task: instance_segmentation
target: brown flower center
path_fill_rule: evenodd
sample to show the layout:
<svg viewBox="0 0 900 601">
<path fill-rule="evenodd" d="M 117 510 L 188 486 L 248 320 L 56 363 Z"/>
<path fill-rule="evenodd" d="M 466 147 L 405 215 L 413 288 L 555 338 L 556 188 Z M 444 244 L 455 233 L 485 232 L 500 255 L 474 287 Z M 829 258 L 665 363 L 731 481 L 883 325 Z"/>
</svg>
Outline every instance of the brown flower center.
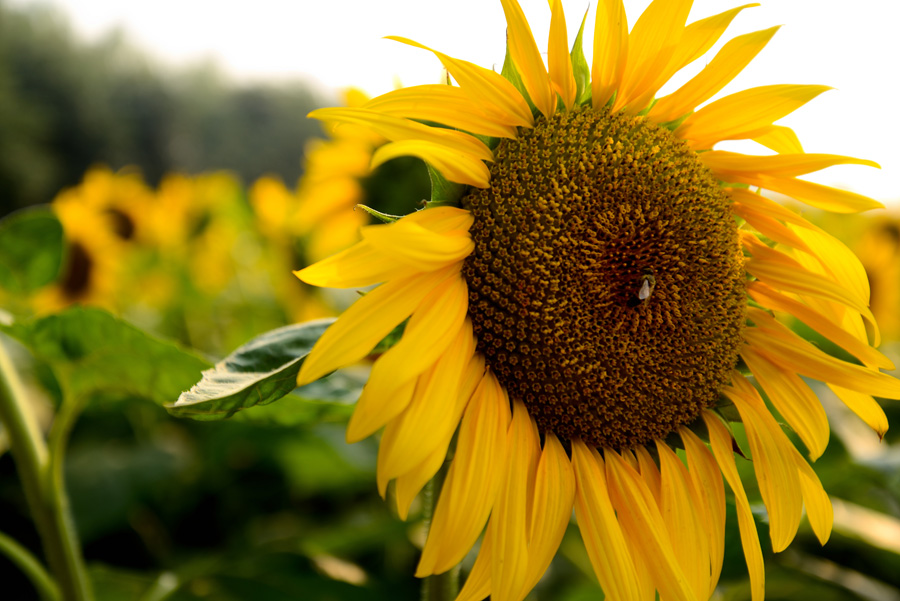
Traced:
<svg viewBox="0 0 900 601">
<path fill-rule="evenodd" d="M 461 202 L 476 218 L 471 233 L 476 246 L 462 270 L 470 291 L 470 312 L 481 353 L 511 397 L 523 400 L 542 431 L 552 431 L 564 440 L 580 439 L 597 447 L 630 448 L 663 437 L 696 418 L 703 408 L 713 405 L 736 364 L 745 317 L 744 270 L 730 200 L 694 152 L 670 133 L 639 117 L 589 110 L 579 110 L 543 119 L 516 140 L 503 140 L 496 150 L 489 189 L 473 189 Z"/>
</svg>

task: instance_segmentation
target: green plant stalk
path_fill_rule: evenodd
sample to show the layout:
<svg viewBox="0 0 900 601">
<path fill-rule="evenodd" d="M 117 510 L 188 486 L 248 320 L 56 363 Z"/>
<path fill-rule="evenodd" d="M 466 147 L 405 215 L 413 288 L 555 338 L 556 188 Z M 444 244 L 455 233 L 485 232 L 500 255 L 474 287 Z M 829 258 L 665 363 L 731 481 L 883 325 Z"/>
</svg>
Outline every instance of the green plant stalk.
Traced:
<svg viewBox="0 0 900 601">
<path fill-rule="evenodd" d="M 459 582 L 460 566 L 458 565 L 453 568 L 441 574 L 432 575 L 425 578 L 422 583 L 421 596 L 421 601 L 454 601 L 459 594 Z M 442 466 L 435 476 L 428 482 L 424 490 L 424 500 L 423 507 L 426 521 L 430 529 L 431 523 L 439 494 L 449 469 L 450 463 L 449 459 L 444 461 Z"/>
<path fill-rule="evenodd" d="M 40 562 L 24 546 L 0 531 L 0 552 L 8 557 L 32 582 L 42 601 L 59 601 L 60 593 L 56 583 Z"/>
<path fill-rule="evenodd" d="M 67 515 L 67 503 L 64 489 L 54 486 L 50 455 L 37 423 L 29 408 L 20 380 L 2 340 L 0 340 L 0 418 L 6 428 L 17 470 L 51 570 L 56 577 L 62 597 L 65 601 L 90 601 L 87 576 L 71 522 Z"/>
</svg>

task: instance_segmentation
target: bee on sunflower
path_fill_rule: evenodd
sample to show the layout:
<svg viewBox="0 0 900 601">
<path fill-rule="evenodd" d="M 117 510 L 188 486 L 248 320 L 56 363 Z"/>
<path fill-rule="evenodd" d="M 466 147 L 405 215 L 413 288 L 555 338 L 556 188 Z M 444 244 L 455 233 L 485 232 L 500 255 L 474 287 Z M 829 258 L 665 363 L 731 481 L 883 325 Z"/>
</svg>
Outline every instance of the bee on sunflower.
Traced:
<svg viewBox="0 0 900 601">
<path fill-rule="evenodd" d="M 815 85 L 771 85 L 749 89 L 708 102 L 767 45 L 777 27 L 729 40 L 697 75 L 670 95 L 655 97 L 672 75 L 708 52 L 745 5 L 686 25 L 691 0 L 654 0 L 629 32 L 622 0 L 601 0 L 596 11 L 592 66 L 584 59 L 581 30 L 570 53 L 561 0 L 552 0 L 547 67 L 517 0 L 501 0 L 507 21 L 507 60 L 500 74 L 399 37 L 393 39 L 434 53 L 458 85 L 422 85 L 393 91 L 355 108 L 320 109 L 310 115 L 333 125 L 364 127 L 389 140 L 373 154 L 372 167 L 398 156 L 415 155 L 431 166 L 437 184 L 428 207 L 385 225 L 363 227 L 361 242 L 296 274 L 315 286 L 349 288 L 378 285 L 349 308 L 322 336 L 298 373 L 301 386 L 363 358 L 395 327 L 406 322 L 401 340 L 377 359 L 348 426 L 347 440 L 358 441 L 383 429 L 376 474 L 380 493 L 393 481 L 398 511 L 405 518 L 414 497 L 441 467 L 454 439 L 455 451 L 437 503 L 416 575 L 440 574 L 456 566 L 484 533 L 477 559 L 458 599 L 522 600 L 536 584 L 555 555 L 573 510 L 596 575 L 610 600 L 701 600 L 711 597 L 723 566 L 726 481 L 732 492 L 755 601 L 765 595 L 761 546 L 735 460 L 732 424 L 740 421 L 768 516 L 773 550 L 784 550 L 795 536 L 805 507 L 813 531 L 824 544 L 832 528 L 831 504 L 814 471 L 775 420 L 778 414 L 796 433 L 813 461 L 823 453 L 830 433 L 825 413 L 804 377 L 823 382 L 880 435 L 888 424 L 873 395 L 900 399 L 900 382 L 883 372 L 894 367 L 880 351 L 864 268 L 839 240 L 761 194 L 768 190 L 830 212 L 855 213 L 882 205 L 863 196 L 797 178 L 833 165 L 875 163 L 843 156 L 806 153 L 792 130 L 774 123 L 829 88 Z M 798 319 L 857 358 L 858 364 L 832 357 L 788 329 L 784 317 Z M 753 156 L 713 149 L 724 140 L 755 140 L 776 154 Z"/>
</svg>

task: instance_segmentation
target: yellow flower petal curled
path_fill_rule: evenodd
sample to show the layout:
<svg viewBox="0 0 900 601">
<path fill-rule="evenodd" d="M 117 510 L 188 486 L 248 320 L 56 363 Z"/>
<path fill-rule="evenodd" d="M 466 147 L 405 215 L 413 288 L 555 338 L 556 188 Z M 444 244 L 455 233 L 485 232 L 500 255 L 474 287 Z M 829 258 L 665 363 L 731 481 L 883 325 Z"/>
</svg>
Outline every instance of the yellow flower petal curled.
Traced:
<svg viewBox="0 0 900 601">
<path fill-rule="evenodd" d="M 450 127 L 481 135 L 510 138 L 516 138 L 516 128 L 510 125 L 499 123 L 484 111 L 479 103 L 474 100 L 460 88 L 454 86 L 433 84 L 417 86 L 412 88 L 401 88 L 370 100 L 363 107 L 386 114 L 409 119 L 440 122 Z"/>
<path fill-rule="evenodd" d="M 437 286 L 414 312 L 400 341 L 386 352 L 376 363 L 348 425 L 347 442 L 355 442 L 370 435 L 405 410 L 412 397 L 407 389 L 403 395 L 398 393 L 439 359 L 457 336 L 461 335 L 466 314 L 466 284 L 460 277 L 448 279 Z"/>
<path fill-rule="evenodd" d="M 604 461 L 595 450 L 576 440 L 572 442 L 572 459 L 576 480 L 575 513 L 587 551 L 596 575 L 607 596 L 621 601 L 640 601 L 639 587 L 632 558 L 625 541 L 625 537 L 610 500 Z"/>
<path fill-rule="evenodd" d="M 439 235 L 415 223 L 402 219 L 387 226 L 378 225 L 362 228 L 361 232 L 362 238 L 376 249 L 392 259 L 403 262 L 423 272 L 436 270 L 449 265 L 456 264 L 470 254 L 474 247 L 471 239 L 465 231 L 452 232 L 444 235 Z"/>
<path fill-rule="evenodd" d="M 415 391 L 407 407 L 394 419 L 387 424 L 379 450 L 377 476 L 380 492 L 384 492 L 388 481 L 410 471 L 452 434 L 457 422 L 447 418 L 455 413 L 464 373 L 472 357 L 474 346 L 470 323 L 458 331 L 448 348 L 433 365 L 419 376 Z"/>
<path fill-rule="evenodd" d="M 528 560 L 527 579 L 522 589 L 526 593 L 534 587 L 546 571 L 556 553 L 570 520 L 573 507 L 575 491 L 575 479 L 572 464 L 560 442 L 551 434 L 546 438 L 537 468 L 534 489 L 534 499 L 531 509 L 531 525 L 528 542 Z"/>
<path fill-rule="evenodd" d="M 505 465 L 507 428 L 511 418 L 508 399 L 493 374 L 486 373 L 470 401 L 460 426 L 456 453 L 436 506 L 429 534 L 416 573 L 420 577 L 435 573 L 441 573 L 458 564 L 476 541 L 490 513 Z"/>
<path fill-rule="evenodd" d="M 741 415 L 746 430 L 760 493 L 768 511 L 773 551 L 779 552 L 785 549 L 796 533 L 802 515 L 802 500 L 799 479 L 792 454 L 793 448 L 753 388 L 739 374 L 734 379 L 735 388 L 727 387 L 723 391 L 734 403 Z"/>
<path fill-rule="evenodd" d="M 798 154 L 780 154 L 769 156 L 754 156 L 731 152 L 714 150 L 701 154 L 701 159 L 713 172 L 721 176 L 720 179 L 727 181 L 737 181 L 742 174 L 764 174 L 774 177 L 793 177 L 810 173 L 832 166 L 846 164 L 861 165 L 879 168 L 878 164 L 872 161 L 839 155 L 802 153 Z"/>
<path fill-rule="evenodd" d="M 645 564 L 661 597 L 683 601 L 698 599 L 679 565 L 663 518 L 652 494 L 634 469 L 612 450 L 605 449 L 606 468 L 612 502 L 624 533 L 635 545 L 638 560 Z"/>
<path fill-rule="evenodd" d="M 762 50 L 779 28 L 774 27 L 769 29 L 740 36 L 728 42 L 709 64 L 696 76 L 683 86 L 673 93 L 660 99 L 648 113 L 649 117 L 656 122 L 665 122 L 674 120 L 690 112 L 717 93 L 745 68 L 748 63 Z"/>
<path fill-rule="evenodd" d="M 507 20 L 507 40 L 509 51 L 521 77 L 526 90 L 532 101 L 541 113 L 546 116 L 552 115 L 556 108 L 556 100 L 547 70 L 544 64 L 525 16 L 517 0 L 500 0 Z"/>
<path fill-rule="evenodd" d="M 458 276 L 458 265 L 436 271 L 388 282 L 370 292 L 345 311 L 341 318 L 326 330 L 307 357 L 298 375 L 298 385 L 309 383 L 336 369 L 356 362 L 363 358 L 397 325 L 409 316 L 427 295 L 445 279 Z"/>
<path fill-rule="evenodd" d="M 628 31 L 627 20 L 622 0 L 600 0 L 596 13 L 593 46 L 593 60 L 591 68 L 592 105 L 595 110 L 602 109 L 621 85 L 628 54 Z"/>
<path fill-rule="evenodd" d="M 426 484 L 432 479 L 446 460 L 447 447 L 438 447 L 430 452 L 425 459 L 414 468 L 396 478 L 394 491 L 398 516 L 404 521 L 408 518 L 410 507 L 415 498 Z"/>
<path fill-rule="evenodd" d="M 685 447 L 693 492 L 696 499 L 695 503 L 698 508 L 698 513 L 705 522 L 704 530 L 708 536 L 709 546 L 709 554 L 710 590 L 705 594 L 712 596 L 721 572 L 724 558 L 725 508 L 724 486 L 721 473 L 711 452 L 693 432 L 683 427 L 678 430 Z"/>
<path fill-rule="evenodd" d="M 566 110 L 571 110 L 575 102 L 576 86 L 568 45 L 568 41 L 565 17 L 562 0 L 549 0 L 551 11 L 551 21 L 548 45 L 548 61 L 549 73 L 553 89 L 559 96 Z"/>
<path fill-rule="evenodd" d="M 529 557 L 528 548 L 528 506 L 533 496 L 536 465 L 535 459 L 540 448 L 538 434 L 522 402 L 514 402 L 513 417 L 510 425 L 507 442 L 508 453 L 506 470 L 496 497 L 488 528 L 493 541 L 491 580 L 491 597 L 503 601 L 521 601 L 528 592 L 525 588 L 528 578 Z"/>
<path fill-rule="evenodd" d="M 396 141 L 413 140 L 437 144 L 465 155 L 470 155 L 481 160 L 492 160 L 492 153 L 482 142 L 464 133 L 452 130 L 431 128 L 419 123 L 385 114 L 367 108 L 328 108 L 312 111 L 308 117 L 330 122 L 369 126 L 389 140 Z"/>
<path fill-rule="evenodd" d="M 878 434 L 879 438 L 883 438 L 888 429 L 888 421 L 884 411 L 878 403 L 871 395 L 838 386 L 830 383 L 828 386 L 842 402 L 871 428 Z"/>
<path fill-rule="evenodd" d="M 384 261 L 384 255 L 367 242 L 361 242 L 339 253 L 293 273 L 300 279 L 310 285 L 339 288 L 353 288 L 369 286 L 389 280 L 410 277 L 416 273 L 415 269 L 407 265 Z"/>
<path fill-rule="evenodd" d="M 675 557 L 696 599 L 705 599 L 711 590 L 710 569 L 710 548 L 703 516 L 699 513 L 703 508 L 692 494 L 692 487 L 689 474 L 681 461 L 669 447 L 661 441 L 656 441 L 656 446 L 659 456 L 662 479 L 662 502 L 659 506 L 663 522 L 667 528 Z"/>
<path fill-rule="evenodd" d="M 765 576 L 762 553 L 753 515 L 737 469 L 735 464 L 731 437 L 726 428 L 715 414 L 705 410 L 702 417 L 710 436 L 710 446 L 721 472 L 734 494 L 743 549 L 750 579 L 752 601 L 763 601 L 765 593 Z"/>
<path fill-rule="evenodd" d="M 662 504 L 662 484 L 660 472 L 649 452 L 646 447 L 641 446 L 635 449 L 636 457 L 638 461 L 638 469 L 657 501 L 658 506 Z"/>
<path fill-rule="evenodd" d="M 512 84 L 499 74 L 466 61 L 455 59 L 411 40 L 397 36 L 388 36 L 386 38 L 433 52 L 452 76 L 459 82 L 461 88 L 474 99 L 480 102 L 484 108 L 502 123 L 509 125 L 529 127 L 533 124 L 533 117 L 527 103 Z"/>
<path fill-rule="evenodd" d="M 676 131 L 676 135 L 688 141 L 693 149 L 709 149 L 717 142 L 725 140 L 744 139 L 756 134 L 759 130 L 771 126 L 773 122 L 791 113 L 830 88 L 826 86 L 798 85 L 776 85 L 753 88 L 727 96 L 711 103 L 689 116 Z"/>
<path fill-rule="evenodd" d="M 389 143 L 379 148 L 373 155 L 371 167 L 373 170 L 388 161 L 401 156 L 414 156 L 421 159 L 433 167 L 449 180 L 455 182 L 482 188 L 488 187 L 489 178 L 489 170 L 480 157 L 451 148 L 439 143 L 427 141 L 406 140 Z"/>
<path fill-rule="evenodd" d="M 784 126 L 776 126 L 774 125 L 763 133 L 758 135 L 753 138 L 754 141 L 780 154 L 795 154 L 804 152 L 801 142 L 793 130 Z"/>
<path fill-rule="evenodd" d="M 691 23 L 685 27 L 681 40 L 672 56 L 670 68 L 677 71 L 699 58 L 712 48 L 736 16 L 746 8 L 759 6 L 759 3 L 751 3 L 730 9 L 723 12 Z"/>
<path fill-rule="evenodd" d="M 810 456 L 814 461 L 823 453 L 828 441 L 830 430 L 825 412 L 816 396 L 796 374 L 784 371 L 749 347 L 745 347 L 741 354 L 756 379 L 766 392 L 771 402 L 801 439 L 809 451 Z"/>
<path fill-rule="evenodd" d="M 674 73 L 674 69 L 667 69 L 673 54 L 684 32 L 684 26 L 692 4 L 692 0 L 654 0 L 637 21 L 629 36 L 628 54 L 621 85 L 613 107 L 614 112 L 629 106 L 630 112 L 635 113 L 645 108 L 659 87 Z"/>
<path fill-rule="evenodd" d="M 833 510 L 831 502 L 827 494 L 824 490 L 818 477 L 806 461 L 795 450 L 794 457 L 800 476 L 802 493 L 810 524 L 820 543 L 824 545 L 829 539 L 833 524 Z"/>
</svg>

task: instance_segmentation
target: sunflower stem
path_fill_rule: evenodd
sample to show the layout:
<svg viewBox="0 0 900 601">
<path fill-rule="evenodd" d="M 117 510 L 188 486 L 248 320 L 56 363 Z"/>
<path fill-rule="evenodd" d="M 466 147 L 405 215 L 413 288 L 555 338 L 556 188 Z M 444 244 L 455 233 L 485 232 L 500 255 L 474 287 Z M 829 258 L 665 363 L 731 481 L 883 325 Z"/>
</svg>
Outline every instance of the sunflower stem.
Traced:
<svg viewBox="0 0 900 601">
<path fill-rule="evenodd" d="M 459 584 L 460 566 L 458 565 L 444 573 L 432 575 L 425 578 L 422 583 L 421 601 L 454 601 L 459 594 Z M 447 459 L 436 474 L 427 484 L 424 490 L 423 512 L 429 529 L 430 527 L 438 497 L 451 462 Z"/>
<path fill-rule="evenodd" d="M 66 601 L 88 601 L 92 599 L 84 566 L 68 507 L 68 503 L 62 483 L 61 468 L 54 469 L 54 464 L 61 464 L 61 457 L 52 458 L 32 412 L 19 377 L 2 341 L 0 339 L 0 418 L 6 429 L 17 469 L 30 510 L 41 539 L 48 563 L 58 582 L 60 597 Z M 25 571 L 31 576 L 36 573 Z"/>
</svg>

